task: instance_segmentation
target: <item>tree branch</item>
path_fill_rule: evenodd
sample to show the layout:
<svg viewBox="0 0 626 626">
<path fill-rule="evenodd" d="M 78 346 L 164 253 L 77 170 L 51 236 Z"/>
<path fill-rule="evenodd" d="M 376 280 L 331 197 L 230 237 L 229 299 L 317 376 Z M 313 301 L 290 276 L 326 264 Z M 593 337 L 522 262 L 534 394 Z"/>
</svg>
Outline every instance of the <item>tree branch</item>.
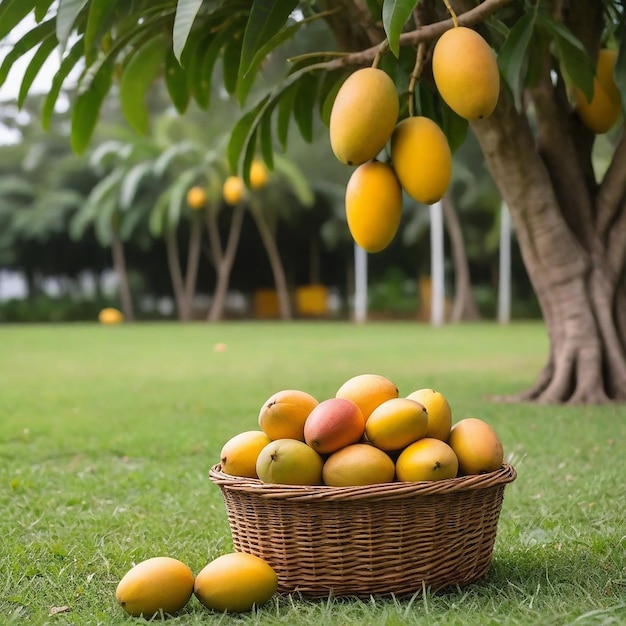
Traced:
<svg viewBox="0 0 626 626">
<path fill-rule="evenodd" d="M 422 42 L 429 42 L 454 26 L 452 18 L 422 26 L 412 31 L 404 33 L 400 36 L 399 42 L 401 46 L 415 46 Z M 458 26 L 472 26 L 481 22 L 511 1 L 512 0 L 484 0 L 483 2 L 466 12 L 458 15 Z M 338 69 L 346 66 L 359 65 L 368 65 L 373 61 L 381 43 L 377 44 L 361 51 L 353 52 L 332 60 L 326 64 L 327 69 Z"/>
<path fill-rule="evenodd" d="M 608 230 L 615 218 L 625 198 L 625 192 L 624 181 L 626 178 L 626 127 L 623 128 L 621 137 L 616 147 L 610 164 L 605 174 L 600 186 L 597 197 L 597 227 L 600 237 L 604 240 Z"/>
<path fill-rule="evenodd" d="M 535 104 L 537 132 L 537 148 L 547 167 L 562 214 L 577 237 L 587 251 L 591 250 L 594 232 L 593 221 L 592 199 L 587 179 L 584 157 L 576 149 L 572 136 L 567 98 L 561 84 L 554 86 L 552 75 L 553 70 L 552 57 L 548 42 L 544 40 L 541 43 L 541 72 L 536 84 L 528 89 Z M 595 192 L 595 180 L 588 182 L 593 183 Z"/>
</svg>

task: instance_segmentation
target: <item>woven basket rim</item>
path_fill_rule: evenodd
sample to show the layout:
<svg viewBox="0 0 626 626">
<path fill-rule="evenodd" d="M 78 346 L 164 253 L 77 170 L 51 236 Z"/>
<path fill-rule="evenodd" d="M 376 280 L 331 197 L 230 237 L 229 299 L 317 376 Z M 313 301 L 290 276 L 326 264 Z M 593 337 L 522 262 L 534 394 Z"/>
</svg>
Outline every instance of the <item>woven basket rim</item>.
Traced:
<svg viewBox="0 0 626 626">
<path fill-rule="evenodd" d="M 275 499 L 287 499 L 301 501 L 313 501 L 318 500 L 331 501 L 335 500 L 392 499 L 418 495 L 436 495 L 468 491 L 476 489 L 484 489 L 513 482 L 517 476 L 516 470 L 509 463 L 504 463 L 501 468 L 493 472 L 434 481 L 406 482 L 399 481 L 372 485 L 343 487 L 294 485 L 264 483 L 258 479 L 239 477 L 224 473 L 219 463 L 210 468 L 209 475 L 212 482 L 222 488 L 250 493 L 262 498 Z"/>
</svg>

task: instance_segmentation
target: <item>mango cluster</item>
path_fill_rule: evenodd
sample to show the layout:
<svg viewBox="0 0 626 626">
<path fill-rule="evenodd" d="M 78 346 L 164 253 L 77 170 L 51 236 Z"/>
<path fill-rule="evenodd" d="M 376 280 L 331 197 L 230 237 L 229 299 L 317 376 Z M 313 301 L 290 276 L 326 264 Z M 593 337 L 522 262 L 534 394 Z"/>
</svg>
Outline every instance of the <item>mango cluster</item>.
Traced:
<svg viewBox="0 0 626 626">
<path fill-rule="evenodd" d="M 237 434 L 225 443 L 221 451 L 221 468 L 226 474 L 257 479 L 267 483 L 296 485 L 360 486 L 402 481 L 429 481 L 494 471 L 502 466 L 504 456 L 502 443 L 493 428 L 479 418 L 465 418 L 453 425 L 450 404 L 442 393 L 429 388 L 420 388 L 401 398 L 397 386 L 385 376 L 370 373 L 356 375 L 343 383 L 334 396 L 320 401 L 306 391 L 287 388 L 274 394 L 261 406 L 258 418 L 259 430 L 250 430 Z"/>
<path fill-rule="evenodd" d="M 402 210 L 402 189 L 414 200 L 424 204 L 433 204 L 442 198 L 450 183 L 452 171 L 452 154 L 444 133 L 434 121 L 424 116 L 412 116 L 398 122 L 399 100 L 394 82 L 386 72 L 373 66 L 357 70 L 347 78 L 338 91 L 330 115 L 330 141 L 334 154 L 344 164 L 356 167 L 347 184 L 345 202 L 348 226 L 355 242 L 369 252 L 379 252 L 390 244 L 398 229 Z M 499 91 L 499 73 L 495 57 L 487 42 L 476 32 L 466 27 L 456 27 L 443 34 L 434 47 L 432 58 L 433 73 L 437 89 L 445 102 L 460 116 L 472 121 L 492 114 L 497 103 Z M 376 159 L 389 143 L 390 160 L 382 162 Z"/>
</svg>

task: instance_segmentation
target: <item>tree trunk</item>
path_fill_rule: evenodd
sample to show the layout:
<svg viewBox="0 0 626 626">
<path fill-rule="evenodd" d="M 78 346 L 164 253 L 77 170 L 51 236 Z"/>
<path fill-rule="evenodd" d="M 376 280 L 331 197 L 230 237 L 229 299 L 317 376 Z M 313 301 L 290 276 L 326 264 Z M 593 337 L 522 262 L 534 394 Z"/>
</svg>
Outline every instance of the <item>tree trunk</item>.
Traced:
<svg viewBox="0 0 626 626">
<path fill-rule="evenodd" d="M 124 317 L 128 321 L 134 321 L 134 311 L 131 293 L 128 278 L 123 243 L 117 231 L 113 229 L 111 242 L 112 256 L 114 270 L 118 279 L 120 303 Z"/>
<path fill-rule="evenodd" d="M 185 296 L 185 289 L 180 262 L 178 249 L 177 234 L 175 229 L 169 229 L 165 236 L 165 241 L 168 265 L 179 319 L 181 321 L 188 321 L 190 318 L 190 313 L 187 308 L 187 304 Z"/>
<path fill-rule="evenodd" d="M 452 323 L 464 320 L 475 320 L 481 318 L 472 289 L 468 261 L 461 228 L 458 217 L 450 198 L 447 194 L 442 200 L 443 213 L 446 228 L 450 237 L 455 277 L 455 293 L 451 319 Z"/>
<path fill-rule="evenodd" d="M 245 210 L 244 204 L 240 201 L 232 210 L 232 216 L 226 248 L 222 250 L 215 212 L 211 211 L 207 214 L 206 222 L 217 279 L 216 285 L 208 315 L 207 320 L 213 322 L 221 320 L 223 316 L 231 271 L 239 241 Z"/>
<path fill-rule="evenodd" d="M 187 261 L 184 285 L 184 305 L 188 320 L 193 319 L 193 310 L 198 270 L 200 258 L 202 233 L 202 217 L 200 211 L 194 211 L 192 215 L 191 220 Z"/>
<path fill-rule="evenodd" d="M 536 136 L 532 132 L 527 118 L 515 109 L 509 92 L 503 88 L 497 109 L 490 118 L 472 123 L 491 172 L 510 210 L 527 271 L 539 300 L 550 341 L 550 351 L 547 363 L 535 385 L 515 398 L 534 400 L 544 403 L 596 403 L 626 399 L 626 335 L 619 301 L 623 307 L 625 285 L 623 277 L 626 243 L 626 205 L 622 180 L 626 171 L 626 137 L 622 137 L 609 170 L 599 185 L 588 185 L 587 157 L 572 143 L 581 129 L 566 128 L 566 123 L 577 123 L 558 99 L 548 71 L 533 92 L 537 122 Z M 602 233 L 602 216 L 609 213 L 612 226 L 610 232 Z"/>
<path fill-rule="evenodd" d="M 255 203 L 251 201 L 250 210 L 259 230 L 263 243 L 269 259 L 274 278 L 276 288 L 278 296 L 281 319 L 287 320 L 292 318 L 291 306 L 285 273 L 275 239 L 265 219 L 261 210 Z"/>
</svg>

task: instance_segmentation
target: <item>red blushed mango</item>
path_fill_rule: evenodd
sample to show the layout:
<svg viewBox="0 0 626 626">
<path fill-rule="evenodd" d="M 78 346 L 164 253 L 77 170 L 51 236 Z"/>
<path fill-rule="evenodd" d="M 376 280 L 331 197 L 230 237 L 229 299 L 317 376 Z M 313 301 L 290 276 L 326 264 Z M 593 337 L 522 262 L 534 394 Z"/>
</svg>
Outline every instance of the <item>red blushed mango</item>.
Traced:
<svg viewBox="0 0 626 626">
<path fill-rule="evenodd" d="M 305 442 L 320 454 L 328 454 L 348 445 L 358 442 L 363 436 L 365 429 L 365 419 L 361 410 L 353 401 L 341 398 L 330 398 L 319 403 L 311 412 L 307 418 L 304 427 Z"/>
</svg>

